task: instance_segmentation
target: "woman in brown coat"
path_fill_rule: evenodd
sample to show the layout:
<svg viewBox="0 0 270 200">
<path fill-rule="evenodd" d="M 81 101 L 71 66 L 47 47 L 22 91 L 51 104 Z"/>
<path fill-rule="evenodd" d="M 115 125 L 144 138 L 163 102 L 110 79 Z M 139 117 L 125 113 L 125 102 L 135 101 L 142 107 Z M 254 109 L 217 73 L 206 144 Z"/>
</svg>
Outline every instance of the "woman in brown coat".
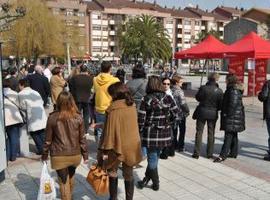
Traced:
<svg viewBox="0 0 270 200">
<path fill-rule="evenodd" d="M 55 67 L 52 71 L 53 76 L 52 76 L 50 80 L 51 94 L 52 102 L 54 106 L 54 110 L 56 107 L 56 102 L 59 95 L 63 90 L 66 85 L 66 82 L 62 76 L 61 72 L 61 68 L 59 67 Z"/>
<path fill-rule="evenodd" d="M 85 162 L 89 161 L 88 160 L 88 156 L 83 119 L 79 113 L 73 98 L 69 92 L 64 91 L 59 94 L 57 101 L 57 111 L 51 113 L 49 117 L 47 122 L 45 143 L 44 145 L 42 159 L 44 161 L 48 159 L 49 151 L 51 158 L 51 167 L 56 170 L 59 179 L 60 191 L 62 200 L 71 200 L 72 192 L 74 185 L 74 177 L 76 168 L 81 162 L 82 156 Z"/>
<path fill-rule="evenodd" d="M 117 200 L 117 189 L 118 185 L 117 170 L 120 163 L 122 162 L 123 170 L 123 175 L 125 182 L 126 200 L 132 200 L 134 191 L 133 172 L 133 167 L 137 165 L 142 159 L 141 152 L 141 145 L 137 121 L 137 114 L 136 107 L 127 86 L 120 82 L 117 82 L 109 87 L 108 90 L 109 94 L 112 96 L 113 102 L 107 110 L 107 118 L 104 127 L 104 133 L 101 139 L 99 147 L 100 153 L 102 155 L 103 161 L 106 160 L 106 167 L 108 170 L 110 178 L 109 177 L 110 188 L 109 186 L 110 196 L 110 200 Z"/>
</svg>

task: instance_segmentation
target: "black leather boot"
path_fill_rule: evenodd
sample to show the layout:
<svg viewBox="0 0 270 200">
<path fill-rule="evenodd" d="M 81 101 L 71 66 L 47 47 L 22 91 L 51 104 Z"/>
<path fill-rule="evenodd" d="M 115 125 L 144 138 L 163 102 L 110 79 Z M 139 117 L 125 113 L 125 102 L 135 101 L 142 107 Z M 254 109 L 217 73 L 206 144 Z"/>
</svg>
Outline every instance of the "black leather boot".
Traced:
<svg viewBox="0 0 270 200">
<path fill-rule="evenodd" d="M 118 184 L 118 177 L 109 177 L 109 186 L 110 200 L 117 200 L 117 196 Z"/>
<path fill-rule="evenodd" d="M 123 182 L 125 183 L 125 190 L 126 196 L 126 200 L 133 200 L 134 188 L 134 182 L 132 179 L 131 181 L 127 181 Z"/>
<path fill-rule="evenodd" d="M 150 180 L 149 168 L 147 168 L 145 174 L 145 176 L 142 181 L 138 181 L 137 184 L 137 185 L 139 189 L 143 189 L 148 183 Z"/>
<path fill-rule="evenodd" d="M 159 189 L 159 179 L 158 170 L 156 167 L 155 169 L 151 169 L 150 172 L 150 176 L 153 183 L 152 188 L 154 191 L 158 191 Z"/>
</svg>

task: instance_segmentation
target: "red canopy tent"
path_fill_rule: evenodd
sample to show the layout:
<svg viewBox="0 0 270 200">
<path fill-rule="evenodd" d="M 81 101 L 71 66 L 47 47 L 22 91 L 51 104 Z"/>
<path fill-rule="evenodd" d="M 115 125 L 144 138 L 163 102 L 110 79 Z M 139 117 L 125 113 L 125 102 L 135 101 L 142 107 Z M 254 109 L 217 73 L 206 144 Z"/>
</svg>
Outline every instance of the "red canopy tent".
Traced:
<svg viewBox="0 0 270 200">
<path fill-rule="evenodd" d="M 262 59 L 269 59 L 270 57 L 270 42 L 259 37 L 256 33 L 252 32 L 251 32 L 238 41 L 228 46 L 227 47 L 224 51 L 224 57 L 234 57 L 234 56 L 247 58 Z"/>
<path fill-rule="evenodd" d="M 209 35 L 200 43 L 193 47 L 192 47 L 189 49 L 178 52 L 175 53 L 174 58 L 177 59 L 189 59 L 187 58 L 194 59 L 204 59 L 219 58 L 223 58 L 224 55 L 223 54 L 224 50 L 227 49 L 227 45 L 226 45 L 211 35 Z"/>
</svg>

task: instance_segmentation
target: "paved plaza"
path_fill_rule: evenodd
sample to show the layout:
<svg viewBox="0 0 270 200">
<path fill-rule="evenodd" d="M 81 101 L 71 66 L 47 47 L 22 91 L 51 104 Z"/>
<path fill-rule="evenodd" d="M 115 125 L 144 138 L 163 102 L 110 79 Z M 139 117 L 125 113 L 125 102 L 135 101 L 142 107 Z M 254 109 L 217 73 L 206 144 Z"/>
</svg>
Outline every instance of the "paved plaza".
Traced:
<svg viewBox="0 0 270 200">
<path fill-rule="evenodd" d="M 206 199 L 241 199 L 245 200 L 252 199 L 270 199 L 270 173 L 269 169 L 270 163 L 262 159 L 267 149 L 267 141 L 268 135 L 266 130 L 266 126 L 262 119 L 262 104 L 255 98 L 244 98 L 246 113 L 246 131 L 239 134 L 239 155 L 237 159 L 228 159 L 222 163 L 213 163 L 213 161 L 205 158 L 205 149 L 207 138 L 206 129 L 203 138 L 204 144 L 202 150 L 201 157 L 197 160 L 190 157 L 193 152 L 193 148 L 195 135 L 195 122 L 190 115 L 187 121 L 186 151 L 180 154 L 176 152 L 176 156 L 167 160 L 160 160 L 159 170 L 160 176 L 160 191 L 156 192 L 149 188 L 141 190 L 135 189 L 134 199 L 156 199 L 160 200 L 179 199 L 187 200 Z M 38 157 L 34 158 L 20 158 L 9 166 L 6 172 L 6 180 L 0 184 L 0 199 L 15 200 L 23 199 L 32 200 L 36 199 L 39 185 L 39 178 L 42 165 Z M 81 164 L 77 171 L 76 178 L 76 185 L 74 193 L 74 200 L 99 199 L 108 199 L 108 197 L 97 197 L 85 179 L 88 172 L 88 166 Z M 217 156 L 220 151 L 223 140 L 224 132 L 219 130 L 219 121 L 217 121 L 216 134 L 215 155 Z M 90 156 L 90 163 L 95 162 L 96 152 L 96 145 L 94 141 L 94 137 L 90 134 L 88 137 Z M 142 167 L 135 169 L 134 174 L 136 181 L 143 177 L 147 162 L 145 161 L 141 163 Z M 121 174 L 121 170 L 119 170 L 120 179 L 119 184 L 119 199 L 125 199 L 124 184 Z M 197 104 L 194 98 L 188 98 L 187 100 L 191 109 L 191 115 Z M 186 77 L 192 82 L 194 91 L 199 86 L 199 82 L 198 78 L 190 77 Z M 56 181 L 56 173 L 52 170 L 52 174 Z M 187 92 L 188 96 L 192 96 L 193 92 Z M 225 84 L 221 82 L 221 88 Z M 59 190 L 57 190 L 59 197 Z"/>
</svg>

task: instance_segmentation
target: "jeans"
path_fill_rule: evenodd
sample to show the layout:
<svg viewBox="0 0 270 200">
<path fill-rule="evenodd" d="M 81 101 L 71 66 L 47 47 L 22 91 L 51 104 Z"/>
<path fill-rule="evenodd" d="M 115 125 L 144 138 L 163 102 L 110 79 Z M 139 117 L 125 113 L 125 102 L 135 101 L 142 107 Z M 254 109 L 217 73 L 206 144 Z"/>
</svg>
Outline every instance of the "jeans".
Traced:
<svg viewBox="0 0 270 200">
<path fill-rule="evenodd" d="M 230 150 L 230 155 L 234 157 L 237 157 L 238 153 L 238 133 L 236 132 L 225 132 L 224 141 L 220 155 L 222 158 L 226 159 Z"/>
<path fill-rule="evenodd" d="M 158 166 L 158 162 L 160 155 L 160 149 L 156 148 L 147 148 L 147 158 L 148 166 L 146 166 L 150 169 L 156 169 Z"/>
<path fill-rule="evenodd" d="M 43 153 L 43 147 L 45 139 L 45 133 L 43 128 L 42 130 L 34 131 L 35 132 L 30 132 L 30 134 L 34 141 L 37 149 L 37 154 L 40 155 Z"/>
<path fill-rule="evenodd" d="M 89 122 L 90 114 L 89 103 L 78 102 L 76 103 L 78 108 L 80 112 L 82 111 L 84 122 L 85 132 L 87 132 L 89 127 Z"/>
<path fill-rule="evenodd" d="M 208 129 L 208 133 L 207 150 L 207 157 L 211 157 L 213 156 L 214 144 L 215 136 L 214 138 L 215 132 L 215 130 L 216 120 L 207 120 L 197 119 L 196 124 L 196 132 L 195 145 L 194 154 L 199 155 L 200 155 L 200 150 L 202 142 L 202 136 L 204 127 L 206 122 L 207 122 Z"/>
<path fill-rule="evenodd" d="M 105 123 L 106 119 L 106 114 L 104 114 L 96 112 L 95 114 L 96 116 L 96 123 Z M 101 137 L 103 130 L 102 128 L 97 128 L 96 130 L 96 134 L 98 135 L 96 135 L 98 139 Z"/>
<path fill-rule="evenodd" d="M 184 148 L 184 144 L 186 129 L 186 118 L 184 117 L 181 121 L 177 123 L 175 127 L 173 129 L 173 136 L 175 137 L 173 137 L 175 149 L 183 150 Z M 178 126 L 179 128 L 179 137 L 178 134 Z"/>
<path fill-rule="evenodd" d="M 20 152 L 20 126 L 18 125 L 10 125 L 12 126 L 7 126 L 6 129 L 7 134 L 8 138 L 8 145 L 7 156 L 10 161 L 15 161 L 17 157 Z"/>
<path fill-rule="evenodd" d="M 265 120 L 267 121 L 266 122 L 268 134 L 269 135 L 268 138 L 268 153 L 270 156 L 270 118 L 269 118 Z"/>
</svg>

